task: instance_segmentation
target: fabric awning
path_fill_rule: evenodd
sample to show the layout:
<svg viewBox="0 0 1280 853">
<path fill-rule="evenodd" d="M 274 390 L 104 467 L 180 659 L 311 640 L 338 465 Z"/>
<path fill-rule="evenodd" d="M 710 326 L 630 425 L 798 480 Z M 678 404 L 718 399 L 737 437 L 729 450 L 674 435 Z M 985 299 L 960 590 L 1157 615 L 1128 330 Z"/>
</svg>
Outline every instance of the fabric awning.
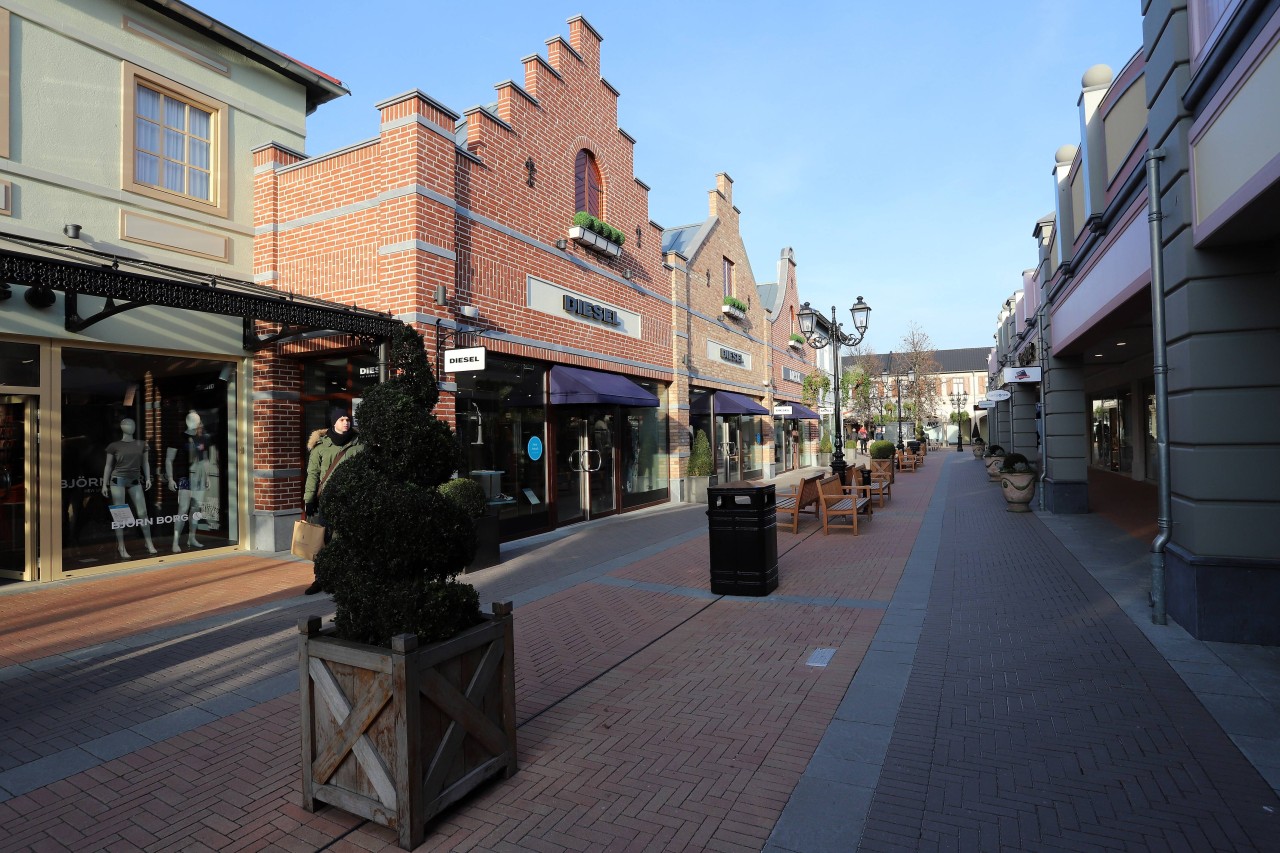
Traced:
<svg viewBox="0 0 1280 853">
<path fill-rule="evenodd" d="M 770 415 L 769 410 L 747 397 L 743 395 L 725 391 L 718 391 L 705 395 L 695 404 L 690 407 L 691 413 L 707 413 L 714 398 L 714 414 L 721 415 L 747 414 L 752 415 Z"/>
<path fill-rule="evenodd" d="M 802 419 L 821 420 L 820 416 L 813 410 L 801 404 L 792 402 L 785 402 L 783 404 L 791 407 L 792 411 L 791 415 L 786 417 L 790 419 Z"/>
<path fill-rule="evenodd" d="M 658 398 L 633 381 L 623 376 L 581 368 L 556 365 L 550 369 L 550 402 L 555 405 L 608 404 L 639 407 L 656 407 L 660 405 Z"/>
</svg>

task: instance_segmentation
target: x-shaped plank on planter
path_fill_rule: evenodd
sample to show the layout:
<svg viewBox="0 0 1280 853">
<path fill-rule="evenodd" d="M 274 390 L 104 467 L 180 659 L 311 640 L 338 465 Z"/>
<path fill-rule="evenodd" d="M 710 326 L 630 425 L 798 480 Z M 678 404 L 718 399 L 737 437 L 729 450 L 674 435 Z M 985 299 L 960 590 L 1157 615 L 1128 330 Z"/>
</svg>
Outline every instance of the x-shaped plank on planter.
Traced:
<svg viewBox="0 0 1280 853">
<path fill-rule="evenodd" d="M 464 695 L 432 668 L 424 668 L 421 672 L 421 691 L 424 697 L 441 709 L 451 720 L 433 757 L 424 783 L 425 797 L 429 800 L 442 790 L 444 776 L 464 735 L 469 733 L 494 756 L 500 755 L 508 748 L 504 731 L 485 716 L 479 704 L 495 675 L 504 654 L 503 642 L 499 639 L 489 643 L 480 664 L 469 683 Z"/>
<path fill-rule="evenodd" d="M 341 764 L 347 754 L 352 753 L 370 781 L 382 804 L 394 812 L 396 805 L 396 791 L 390 772 L 365 732 L 367 728 L 391 699 L 391 678 L 389 673 L 378 673 L 368 690 L 353 707 L 324 662 L 316 657 L 309 660 L 309 671 L 314 686 L 335 720 L 337 727 L 322 753 L 313 761 L 313 777 L 317 784 L 325 784 Z"/>
</svg>

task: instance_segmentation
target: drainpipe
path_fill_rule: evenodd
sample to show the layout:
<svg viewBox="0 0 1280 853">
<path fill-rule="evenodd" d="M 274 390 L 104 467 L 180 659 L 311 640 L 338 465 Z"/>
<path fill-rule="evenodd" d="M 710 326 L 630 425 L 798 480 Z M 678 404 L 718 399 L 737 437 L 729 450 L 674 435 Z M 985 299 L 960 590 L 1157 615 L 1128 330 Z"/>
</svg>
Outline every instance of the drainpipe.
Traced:
<svg viewBox="0 0 1280 853">
<path fill-rule="evenodd" d="M 1039 389 L 1040 416 L 1041 460 L 1038 494 L 1038 507 L 1041 512 L 1045 512 L 1045 483 L 1047 478 L 1048 448 L 1047 410 L 1045 394 L 1045 387 L 1047 379 L 1047 361 L 1044 350 L 1044 341 L 1045 305 L 1043 300 L 1037 309 L 1036 339 L 1037 361 L 1041 370 Z"/>
<path fill-rule="evenodd" d="M 1151 546 L 1151 579 L 1152 623 L 1159 625 L 1167 624 L 1165 592 L 1165 548 L 1171 537 L 1171 500 L 1166 332 L 1162 251 L 1162 215 L 1159 175 L 1159 161 L 1165 157 L 1163 149 L 1155 148 L 1147 154 L 1147 174 L 1149 205 L 1148 217 L 1151 243 L 1151 286 L 1154 375 L 1157 439 L 1158 515 L 1158 532 Z"/>
</svg>

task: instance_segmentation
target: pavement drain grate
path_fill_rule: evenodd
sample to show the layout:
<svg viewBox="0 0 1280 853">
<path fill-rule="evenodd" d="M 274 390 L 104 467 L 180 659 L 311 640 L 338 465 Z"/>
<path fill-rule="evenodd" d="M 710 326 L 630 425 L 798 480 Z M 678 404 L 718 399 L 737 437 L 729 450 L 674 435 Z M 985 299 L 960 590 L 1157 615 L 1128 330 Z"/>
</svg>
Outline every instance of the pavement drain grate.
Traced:
<svg viewBox="0 0 1280 853">
<path fill-rule="evenodd" d="M 820 667 L 826 667 L 832 659 L 836 651 L 834 648 L 819 648 L 812 652 L 807 662 L 807 666 Z"/>
</svg>

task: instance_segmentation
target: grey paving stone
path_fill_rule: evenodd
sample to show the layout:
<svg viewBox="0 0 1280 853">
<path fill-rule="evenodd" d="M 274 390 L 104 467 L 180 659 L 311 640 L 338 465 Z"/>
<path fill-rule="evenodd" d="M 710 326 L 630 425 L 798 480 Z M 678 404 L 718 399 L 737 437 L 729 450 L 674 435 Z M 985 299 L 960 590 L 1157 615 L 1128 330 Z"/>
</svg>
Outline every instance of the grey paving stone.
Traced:
<svg viewBox="0 0 1280 853">
<path fill-rule="evenodd" d="M 218 718 L 210 713 L 195 707 L 182 708 L 133 726 L 131 730 L 154 742 L 161 741 L 214 721 Z"/>
<path fill-rule="evenodd" d="M 14 796 L 19 796 L 93 767 L 100 763 L 99 758 L 80 748 L 70 748 L 35 760 L 4 772 L 0 774 L 0 787 Z"/>
<path fill-rule="evenodd" d="M 847 692 L 835 714 L 836 719 L 852 722 L 870 723 L 892 727 L 898 715 L 908 674 L 903 667 L 900 684 L 893 685 L 877 683 L 871 679 L 861 682 Z"/>
<path fill-rule="evenodd" d="M 775 825 L 765 849 L 793 851 L 800 853 L 848 853 L 854 849 L 862 831 L 864 815 L 872 793 L 872 789 L 823 779 L 805 777 L 796 786 L 779 822 Z"/>
<path fill-rule="evenodd" d="M 83 744 L 82 748 L 86 751 L 102 761 L 108 761 L 141 749 L 151 744 L 151 740 L 135 732 L 123 730 L 96 739 Z"/>
</svg>

